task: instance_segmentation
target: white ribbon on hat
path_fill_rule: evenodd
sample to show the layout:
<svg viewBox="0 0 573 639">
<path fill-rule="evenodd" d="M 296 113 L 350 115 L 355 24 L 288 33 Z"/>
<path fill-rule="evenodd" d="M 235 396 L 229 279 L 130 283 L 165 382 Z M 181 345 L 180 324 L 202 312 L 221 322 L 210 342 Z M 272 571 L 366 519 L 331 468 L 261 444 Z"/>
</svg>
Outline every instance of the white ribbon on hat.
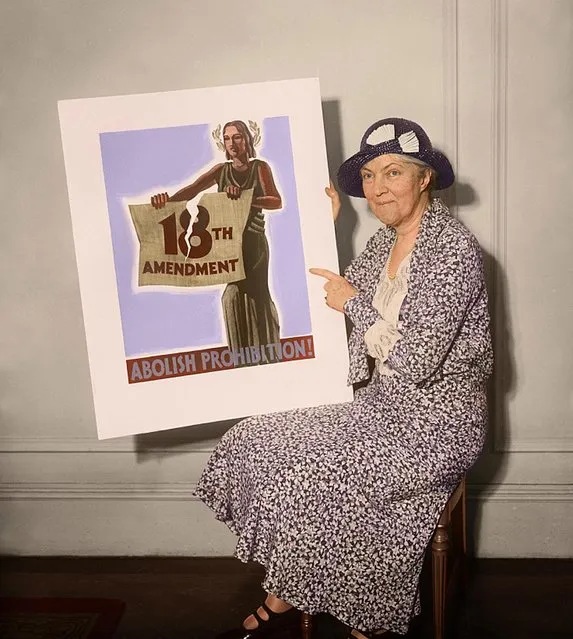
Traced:
<svg viewBox="0 0 573 639">
<path fill-rule="evenodd" d="M 395 139 L 395 126 L 392 124 L 384 124 L 372 132 L 369 136 L 366 142 L 371 146 L 375 146 L 388 141 Z M 408 153 L 419 152 L 419 141 L 415 131 L 408 131 L 399 136 L 397 140 L 403 153 Z"/>
<path fill-rule="evenodd" d="M 419 141 L 417 136 L 414 131 L 408 131 L 398 137 L 398 141 L 403 152 L 408 153 L 419 152 Z"/>
<path fill-rule="evenodd" d="M 393 124 L 384 124 L 378 128 L 373 131 L 369 136 L 367 140 L 367 144 L 374 146 L 382 143 L 387 141 L 395 139 L 395 128 Z"/>
</svg>

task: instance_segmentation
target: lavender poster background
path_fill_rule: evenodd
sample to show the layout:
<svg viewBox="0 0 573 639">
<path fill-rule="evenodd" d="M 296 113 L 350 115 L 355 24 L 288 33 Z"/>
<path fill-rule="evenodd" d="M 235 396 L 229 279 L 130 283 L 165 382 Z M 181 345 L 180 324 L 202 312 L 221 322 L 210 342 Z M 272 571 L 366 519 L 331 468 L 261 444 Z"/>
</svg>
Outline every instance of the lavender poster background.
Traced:
<svg viewBox="0 0 573 639">
<path fill-rule="evenodd" d="M 164 289 L 160 292 L 136 286 L 133 281 L 133 264 L 138 262 L 139 250 L 124 203 L 144 203 L 149 201 L 147 193 L 167 191 L 171 195 L 183 183 L 188 184 L 196 174 L 225 159 L 224 154 L 214 151 L 211 140 L 212 123 L 165 128 L 101 133 L 100 140 L 124 343 L 126 357 L 225 344 L 226 339 L 221 312 L 221 297 L 224 287 Z M 303 251 L 288 116 L 266 118 L 260 123 L 262 130 L 262 144 L 257 149 L 257 156 L 267 161 L 271 166 L 276 184 L 283 200 L 283 209 L 266 213 L 270 257 L 269 278 L 272 294 L 279 313 L 281 337 L 311 334 L 305 261 Z"/>
</svg>

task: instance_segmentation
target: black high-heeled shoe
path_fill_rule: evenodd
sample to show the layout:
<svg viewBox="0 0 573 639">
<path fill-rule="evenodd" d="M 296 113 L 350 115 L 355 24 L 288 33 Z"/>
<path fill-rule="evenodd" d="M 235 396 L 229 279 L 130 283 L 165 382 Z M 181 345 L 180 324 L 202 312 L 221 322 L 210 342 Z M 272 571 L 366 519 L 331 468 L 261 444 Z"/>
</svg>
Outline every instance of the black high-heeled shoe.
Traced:
<svg viewBox="0 0 573 639">
<path fill-rule="evenodd" d="M 264 619 L 259 615 L 257 609 L 252 613 L 258 623 L 257 627 L 250 630 L 243 627 L 237 628 L 218 635 L 216 639 L 259 639 L 270 638 L 274 632 L 296 626 L 300 619 L 300 611 L 294 608 L 291 608 L 284 612 L 278 613 L 272 610 L 263 602 L 260 607 L 264 609 L 268 615 L 268 619 Z"/>
</svg>

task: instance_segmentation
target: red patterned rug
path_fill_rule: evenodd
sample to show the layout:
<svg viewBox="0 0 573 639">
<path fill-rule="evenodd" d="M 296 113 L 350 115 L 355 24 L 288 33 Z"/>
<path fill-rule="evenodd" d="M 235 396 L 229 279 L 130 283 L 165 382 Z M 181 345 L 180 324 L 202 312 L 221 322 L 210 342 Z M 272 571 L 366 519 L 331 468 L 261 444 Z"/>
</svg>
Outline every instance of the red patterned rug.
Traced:
<svg viewBox="0 0 573 639">
<path fill-rule="evenodd" d="M 53 598 L 0 598 L 0 638 L 5 639 L 112 639 L 125 608 L 125 603 L 119 600 L 107 599 Z"/>
</svg>

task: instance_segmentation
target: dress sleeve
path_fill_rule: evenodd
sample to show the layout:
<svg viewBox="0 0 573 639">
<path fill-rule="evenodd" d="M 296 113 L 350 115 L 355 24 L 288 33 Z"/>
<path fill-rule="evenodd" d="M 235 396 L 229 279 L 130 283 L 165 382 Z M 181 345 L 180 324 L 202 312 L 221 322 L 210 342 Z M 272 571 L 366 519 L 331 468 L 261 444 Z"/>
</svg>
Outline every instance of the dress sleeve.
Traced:
<svg viewBox="0 0 573 639">
<path fill-rule="evenodd" d="M 371 298 L 362 292 L 359 293 L 347 300 L 343 306 L 343 310 L 353 324 L 355 329 L 363 335 L 377 320 L 382 319 L 380 314 L 372 304 Z"/>
<path fill-rule="evenodd" d="M 344 272 L 344 278 L 358 290 L 358 294 L 349 299 L 345 304 L 343 310 L 354 326 L 356 330 L 363 335 L 370 326 L 381 317 L 379 313 L 372 304 L 372 296 L 365 291 L 372 285 L 372 267 L 374 262 L 379 259 L 380 246 L 384 237 L 384 230 L 381 229 L 371 237 L 362 253 L 354 259 Z"/>
<path fill-rule="evenodd" d="M 435 373 L 442 363 L 463 323 L 468 310 L 479 296 L 484 286 L 483 268 L 481 250 L 476 240 L 470 234 L 464 235 L 445 232 L 440 241 L 433 262 L 425 273 L 421 288 L 403 320 L 401 327 L 402 338 L 397 342 L 389 355 L 386 364 L 413 383 L 421 383 Z"/>
<path fill-rule="evenodd" d="M 344 276 L 347 281 L 360 291 L 364 291 L 367 285 L 371 282 L 372 276 L 372 264 L 378 258 L 380 247 L 383 242 L 385 230 L 380 228 L 368 241 L 364 249 L 349 265 L 344 272 Z"/>
<path fill-rule="evenodd" d="M 381 258 L 381 250 L 386 239 L 385 229 L 379 229 L 370 239 L 361 254 L 353 260 L 344 273 L 344 277 L 358 290 L 357 294 L 346 302 L 343 309 L 353 326 L 349 339 L 349 345 L 350 365 L 348 377 L 348 384 L 353 384 L 369 378 L 370 374 L 364 337 L 365 331 L 381 317 L 372 304 L 373 290 L 373 274 Z"/>
</svg>

